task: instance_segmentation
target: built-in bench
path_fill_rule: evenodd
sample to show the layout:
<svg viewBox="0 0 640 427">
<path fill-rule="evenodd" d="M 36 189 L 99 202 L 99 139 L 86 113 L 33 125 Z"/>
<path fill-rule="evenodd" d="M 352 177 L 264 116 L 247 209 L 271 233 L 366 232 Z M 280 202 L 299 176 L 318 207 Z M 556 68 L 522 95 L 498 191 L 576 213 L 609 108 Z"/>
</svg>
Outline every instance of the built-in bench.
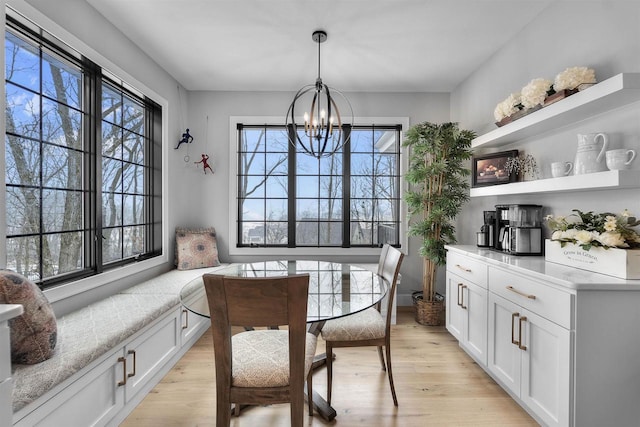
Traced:
<svg viewBox="0 0 640 427">
<path fill-rule="evenodd" d="M 49 425 L 53 426 L 118 425 L 208 328 L 209 319 L 191 314 L 182 308 L 178 294 L 186 283 L 209 272 L 215 271 L 223 266 L 190 270 L 173 270 L 61 317 L 57 319 L 58 336 L 55 354 L 49 360 L 33 365 L 12 365 L 13 395 L 13 422 L 15 426 Z"/>
</svg>

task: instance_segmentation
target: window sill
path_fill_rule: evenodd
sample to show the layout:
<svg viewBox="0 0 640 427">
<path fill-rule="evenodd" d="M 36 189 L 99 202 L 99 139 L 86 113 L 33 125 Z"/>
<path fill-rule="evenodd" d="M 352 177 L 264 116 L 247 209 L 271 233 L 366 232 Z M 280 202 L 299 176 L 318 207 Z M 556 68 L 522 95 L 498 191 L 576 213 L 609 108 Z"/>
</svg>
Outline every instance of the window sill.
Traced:
<svg viewBox="0 0 640 427">
<path fill-rule="evenodd" d="M 246 247 L 239 248 L 232 246 L 229 250 L 229 255 L 246 256 L 267 256 L 274 257 L 274 256 L 299 258 L 306 257 L 331 257 L 354 256 L 379 256 L 381 248 L 320 248 L 314 247 L 282 248 Z"/>
</svg>

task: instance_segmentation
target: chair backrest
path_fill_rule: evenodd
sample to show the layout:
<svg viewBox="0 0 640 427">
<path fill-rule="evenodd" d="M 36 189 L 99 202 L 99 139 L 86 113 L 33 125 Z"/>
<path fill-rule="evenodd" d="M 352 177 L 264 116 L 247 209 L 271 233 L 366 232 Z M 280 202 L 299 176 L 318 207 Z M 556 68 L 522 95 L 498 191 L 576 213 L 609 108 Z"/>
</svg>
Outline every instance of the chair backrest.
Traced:
<svg viewBox="0 0 640 427">
<path fill-rule="evenodd" d="M 216 371 L 216 379 L 224 382 L 226 387 L 230 387 L 231 375 L 231 326 L 248 326 L 263 327 L 288 325 L 289 336 L 290 382 L 304 384 L 304 373 L 307 305 L 309 280 L 309 275 L 305 274 L 279 277 L 255 278 L 231 277 L 212 274 L 205 274 L 203 278 L 210 310 L 214 348 Z"/>
<path fill-rule="evenodd" d="M 385 243 L 382 248 L 379 259 L 378 266 L 377 274 L 381 276 L 382 276 L 383 272 L 384 264 L 390 245 L 386 243 Z"/>
<path fill-rule="evenodd" d="M 383 248 L 385 255 L 383 261 L 381 255 L 381 263 L 378 267 L 378 274 L 384 278 L 388 283 L 390 287 L 387 299 L 387 306 L 386 321 L 387 329 L 390 328 L 393 304 L 396 290 L 397 281 L 401 265 L 404 257 L 404 253 L 392 246 L 385 244 Z"/>
</svg>

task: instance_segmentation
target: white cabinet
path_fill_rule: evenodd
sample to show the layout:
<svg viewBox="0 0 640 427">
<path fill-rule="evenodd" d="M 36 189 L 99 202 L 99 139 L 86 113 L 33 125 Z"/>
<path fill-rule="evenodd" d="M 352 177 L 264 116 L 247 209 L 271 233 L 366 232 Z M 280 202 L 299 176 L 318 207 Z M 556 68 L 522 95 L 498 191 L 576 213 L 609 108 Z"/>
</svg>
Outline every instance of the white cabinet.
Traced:
<svg viewBox="0 0 640 427">
<path fill-rule="evenodd" d="M 447 258 L 447 296 L 446 325 L 451 334 L 459 340 L 460 344 L 476 361 L 484 366 L 487 362 L 487 291 L 486 286 L 487 270 L 485 265 L 467 257 L 458 254 L 448 253 Z"/>
<path fill-rule="evenodd" d="M 8 324 L 9 320 L 22 314 L 23 310 L 22 305 L 14 304 L 0 304 L 0 420 L 10 420 L 12 416 L 12 393 L 13 381 L 11 377 L 11 361 L 10 330 Z"/>
<path fill-rule="evenodd" d="M 181 344 L 183 345 L 193 337 L 197 335 L 200 336 L 203 328 L 207 328 L 206 324 L 210 324 L 210 318 L 196 314 L 183 307 L 181 309 L 180 319 L 181 337 Z M 194 296 L 189 298 L 184 305 L 195 309 L 195 308 L 200 306 L 205 307 L 208 303 L 205 292 L 197 292 Z M 204 308 L 201 312 L 208 312 L 208 309 Z"/>
<path fill-rule="evenodd" d="M 511 393 L 522 401 L 525 406 L 548 426 L 569 426 L 570 390 L 570 364 L 571 348 L 570 331 L 516 304 L 490 292 L 489 297 L 489 330 L 488 369 Z"/>
<path fill-rule="evenodd" d="M 155 321 L 150 327 L 143 330 L 121 347 L 114 349 L 86 367 L 86 373 L 40 406 L 34 411 L 20 420 L 17 426 L 46 426 L 57 427 L 62 425 L 71 427 L 98 426 L 109 425 L 125 406 L 137 404 L 153 384 L 152 380 L 169 360 L 177 354 L 180 349 L 180 320 L 181 308 L 176 308 L 167 315 Z"/>
</svg>

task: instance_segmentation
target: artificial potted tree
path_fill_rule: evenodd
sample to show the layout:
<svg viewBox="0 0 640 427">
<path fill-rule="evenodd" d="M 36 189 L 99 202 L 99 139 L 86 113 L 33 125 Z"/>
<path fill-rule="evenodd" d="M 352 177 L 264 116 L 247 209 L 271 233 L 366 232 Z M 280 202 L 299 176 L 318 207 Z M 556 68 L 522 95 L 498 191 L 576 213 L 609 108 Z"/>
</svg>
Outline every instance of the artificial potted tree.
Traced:
<svg viewBox="0 0 640 427">
<path fill-rule="evenodd" d="M 423 239 L 418 253 L 423 257 L 423 270 L 422 291 L 414 292 L 413 297 L 416 321 L 421 324 L 434 326 L 444 324 L 444 298 L 436 296 L 436 279 L 437 267 L 446 264 L 446 254 L 445 245 L 456 243 L 455 228 L 452 222 L 469 196 L 469 175 L 468 160 L 472 157 L 471 142 L 475 135 L 472 131 L 460 130 L 457 123 L 436 124 L 425 122 L 411 127 L 408 131 L 403 145 L 410 148 L 409 167 L 404 179 L 411 185 L 405 195 L 410 223 L 408 234 Z"/>
</svg>

